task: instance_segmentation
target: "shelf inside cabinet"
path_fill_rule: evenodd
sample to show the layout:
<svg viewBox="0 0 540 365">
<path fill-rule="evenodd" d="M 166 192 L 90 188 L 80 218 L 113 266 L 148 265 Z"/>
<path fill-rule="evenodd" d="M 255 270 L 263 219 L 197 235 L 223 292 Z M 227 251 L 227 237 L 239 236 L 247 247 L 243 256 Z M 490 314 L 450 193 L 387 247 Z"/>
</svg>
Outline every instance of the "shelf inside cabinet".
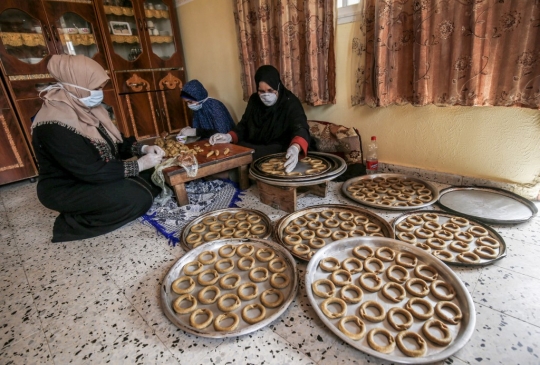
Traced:
<svg viewBox="0 0 540 365">
<path fill-rule="evenodd" d="M 111 39 L 113 43 L 131 43 L 129 44 L 136 43 L 140 43 L 139 37 L 135 35 L 111 35 Z"/>
<path fill-rule="evenodd" d="M 119 16 L 128 16 L 132 17 L 134 16 L 134 12 L 133 8 L 116 6 L 104 6 L 104 8 L 105 14 L 109 15 L 111 14 Z"/>
<path fill-rule="evenodd" d="M 81 45 L 84 46 L 88 46 L 92 45 L 96 43 L 96 41 L 93 34 L 60 34 L 60 37 L 62 44 L 67 44 L 65 43 L 70 42 L 74 45 L 72 46 L 77 46 Z"/>
<path fill-rule="evenodd" d="M 173 37 L 171 36 L 150 36 L 150 39 L 151 43 L 173 43 Z"/>
<path fill-rule="evenodd" d="M 0 32 L 0 37 L 4 45 L 15 47 L 28 46 L 28 47 L 45 46 L 45 40 L 42 34 L 38 33 L 14 33 Z"/>
<path fill-rule="evenodd" d="M 168 11 L 166 10 L 149 9 L 145 9 L 145 14 L 146 18 L 160 18 L 169 19 L 170 16 Z"/>
</svg>

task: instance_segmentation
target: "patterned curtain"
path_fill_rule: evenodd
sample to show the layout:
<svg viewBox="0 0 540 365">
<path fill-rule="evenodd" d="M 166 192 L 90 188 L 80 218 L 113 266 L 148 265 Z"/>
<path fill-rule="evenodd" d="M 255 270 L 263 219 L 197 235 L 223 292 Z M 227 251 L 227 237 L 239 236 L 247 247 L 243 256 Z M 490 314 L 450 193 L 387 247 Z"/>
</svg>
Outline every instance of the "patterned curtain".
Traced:
<svg viewBox="0 0 540 365">
<path fill-rule="evenodd" d="M 242 71 L 241 79 L 243 90 L 243 98 L 246 102 L 250 95 L 258 90 L 254 80 L 255 71 L 262 65 L 271 64 L 279 70 L 285 87 L 293 92 L 302 101 L 314 106 L 331 103 L 335 103 L 335 67 L 334 44 L 334 0 L 235 0 L 235 14 Z"/>
<path fill-rule="evenodd" d="M 352 105 L 380 106 L 399 105 L 410 103 L 416 106 L 434 104 L 442 106 L 457 105 L 482 106 L 489 105 L 522 107 L 540 109 L 540 0 L 364 0 L 360 24 L 352 42 L 353 66 Z"/>
</svg>

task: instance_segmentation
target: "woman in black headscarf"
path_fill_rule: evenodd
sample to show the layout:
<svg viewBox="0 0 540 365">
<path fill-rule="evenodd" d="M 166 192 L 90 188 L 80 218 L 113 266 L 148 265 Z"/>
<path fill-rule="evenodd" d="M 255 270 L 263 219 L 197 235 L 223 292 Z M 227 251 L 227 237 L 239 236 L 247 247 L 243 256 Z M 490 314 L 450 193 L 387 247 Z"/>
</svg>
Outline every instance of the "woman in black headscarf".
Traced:
<svg viewBox="0 0 540 365">
<path fill-rule="evenodd" d="M 309 129 L 306 116 L 300 101 L 295 95 L 284 87 L 277 69 L 269 65 L 263 65 L 257 71 L 254 78 L 259 91 L 251 95 L 245 112 L 240 122 L 227 134 L 214 134 L 210 139 L 210 144 L 223 143 L 228 143 L 232 142 L 255 150 L 254 159 L 267 155 L 286 151 L 287 160 L 284 165 L 287 173 L 293 170 L 298 161 L 299 155 L 306 156 L 310 140 Z"/>
</svg>

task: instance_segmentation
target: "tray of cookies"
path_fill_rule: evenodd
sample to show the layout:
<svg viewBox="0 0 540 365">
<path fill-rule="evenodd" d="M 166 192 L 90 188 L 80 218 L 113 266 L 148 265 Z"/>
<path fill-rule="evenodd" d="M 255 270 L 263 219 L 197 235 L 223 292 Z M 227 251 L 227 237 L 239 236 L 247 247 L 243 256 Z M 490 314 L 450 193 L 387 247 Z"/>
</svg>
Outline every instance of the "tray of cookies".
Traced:
<svg viewBox="0 0 540 365">
<path fill-rule="evenodd" d="M 343 183 L 342 188 L 342 194 L 348 198 L 363 205 L 381 209 L 394 210 L 411 210 L 425 207 L 437 202 L 439 195 L 438 189 L 430 183 L 419 179 L 400 174 L 394 174 L 385 173 L 360 176 L 350 179 Z"/>
<path fill-rule="evenodd" d="M 484 266 L 506 257 L 507 253 L 505 241 L 494 229 L 482 223 L 457 215 L 441 211 L 428 211 L 424 210 L 405 213 L 394 220 L 393 225 L 396 239 L 415 246 L 435 256 L 439 259 L 448 264 L 459 266 Z"/>
<path fill-rule="evenodd" d="M 300 210 L 283 217 L 276 223 L 274 233 L 275 239 L 290 251 L 296 257 L 303 260 L 309 260 L 318 250 L 335 241 L 349 237 L 376 236 L 394 238 L 394 233 L 390 224 L 377 214 L 355 206 L 335 204 L 313 206 Z"/>
<path fill-rule="evenodd" d="M 246 238 L 250 237 L 264 239 L 270 237 L 272 233 L 272 223 L 269 217 L 264 213 L 258 210 L 242 208 L 225 208 L 227 209 L 216 210 L 202 215 L 193 220 L 184 227 L 180 235 L 180 241 L 183 248 L 189 250 L 207 242 L 221 239 L 234 238 Z"/>
<path fill-rule="evenodd" d="M 286 311 L 298 291 L 298 281 L 295 261 L 288 251 L 272 241 L 252 238 L 243 239 L 227 239 L 208 242 L 197 247 L 188 252 L 174 264 L 164 278 L 161 288 L 161 303 L 164 313 L 171 322 L 184 331 L 203 337 L 216 338 L 235 337 L 255 331 L 268 325 Z"/>
<path fill-rule="evenodd" d="M 277 179 L 284 178 L 292 179 L 310 177 L 314 178 L 330 170 L 333 166 L 333 162 L 325 156 L 321 155 L 311 154 L 302 159 L 300 159 L 294 169 L 290 173 L 285 172 L 284 164 L 287 160 L 284 153 L 278 153 L 261 157 L 252 163 L 252 168 L 259 174 L 263 176 L 277 178 Z"/>
<path fill-rule="evenodd" d="M 395 363 L 410 364 L 426 364 L 446 359 L 464 346 L 473 334 L 476 320 L 474 304 L 470 295 L 463 283 L 444 263 L 423 250 L 393 239 L 377 237 L 354 237 L 341 240 L 319 250 L 312 258 L 307 266 L 305 282 L 308 298 L 316 313 L 326 326 L 345 342 L 363 352 Z"/>
</svg>

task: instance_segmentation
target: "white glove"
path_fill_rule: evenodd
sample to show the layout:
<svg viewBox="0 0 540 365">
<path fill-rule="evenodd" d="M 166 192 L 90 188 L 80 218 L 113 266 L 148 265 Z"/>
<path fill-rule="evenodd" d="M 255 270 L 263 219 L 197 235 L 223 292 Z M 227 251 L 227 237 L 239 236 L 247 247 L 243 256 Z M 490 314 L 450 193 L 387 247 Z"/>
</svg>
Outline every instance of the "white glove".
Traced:
<svg viewBox="0 0 540 365">
<path fill-rule="evenodd" d="M 137 161 L 139 168 L 139 172 L 149 169 L 156 166 L 157 165 L 162 161 L 162 156 L 158 154 L 154 153 L 148 153 L 137 160 Z"/>
<path fill-rule="evenodd" d="M 142 149 L 141 147 L 141 152 L 144 154 L 155 154 L 159 155 L 163 157 L 165 154 L 164 150 L 161 147 L 153 145 L 151 146 L 147 145 L 143 145 Z"/>
<path fill-rule="evenodd" d="M 210 137 L 209 142 L 211 145 L 223 143 L 230 143 L 232 140 L 232 136 L 229 134 L 216 133 Z"/>
<path fill-rule="evenodd" d="M 180 131 L 180 135 L 191 137 L 198 135 L 195 133 L 197 132 L 196 128 L 186 127 Z"/>
<path fill-rule="evenodd" d="M 298 162 L 298 157 L 300 150 L 300 149 L 297 144 L 292 144 L 287 150 L 285 157 L 287 159 L 285 163 L 284 162 L 285 172 L 289 173 L 294 170 Z"/>
</svg>

